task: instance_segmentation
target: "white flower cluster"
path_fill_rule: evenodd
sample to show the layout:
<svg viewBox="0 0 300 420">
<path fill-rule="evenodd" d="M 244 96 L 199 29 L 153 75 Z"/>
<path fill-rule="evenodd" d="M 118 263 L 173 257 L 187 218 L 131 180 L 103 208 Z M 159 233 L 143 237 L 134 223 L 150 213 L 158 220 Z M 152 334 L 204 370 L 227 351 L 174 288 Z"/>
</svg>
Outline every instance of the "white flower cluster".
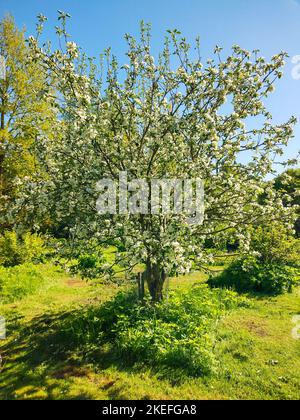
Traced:
<svg viewBox="0 0 300 420">
<path fill-rule="evenodd" d="M 79 228 L 75 230 L 80 237 L 93 237 L 105 242 L 108 237 L 121 241 L 126 251 L 121 256 L 128 266 L 148 261 L 161 267 L 169 274 L 190 271 L 193 262 L 202 262 L 213 257 L 204 255 L 203 244 L 205 240 L 222 240 L 227 231 L 234 235 L 245 250 L 249 249 L 248 224 L 278 217 L 289 218 L 290 209 L 284 207 L 270 191 L 265 191 L 264 177 L 272 171 L 272 163 L 291 136 L 295 118 L 280 126 L 272 126 L 270 115 L 265 108 L 263 99 L 272 92 L 274 79 L 280 78 L 285 56 L 282 52 L 268 63 L 255 52 L 251 53 L 235 46 L 231 57 L 225 60 L 211 60 L 207 65 L 189 58 L 189 45 L 174 31 L 169 38 L 156 64 L 151 52 L 146 34 L 140 44 L 128 36 L 130 64 L 120 67 L 108 49 L 105 53 L 106 68 L 95 69 L 94 64 L 85 63 L 78 47 L 74 42 L 67 42 L 65 54 L 60 51 L 46 52 L 39 48 L 36 39 L 30 38 L 32 59 L 41 60 L 50 75 L 51 92 L 57 90 L 57 105 L 61 118 L 57 126 L 58 138 L 51 142 L 40 142 L 38 146 L 39 160 L 50 176 L 46 182 L 42 175 L 34 184 L 25 185 L 22 204 L 28 213 L 44 214 L 50 210 L 57 222 L 70 221 Z M 205 183 L 205 220 L 202 226 L 195 228 L 185 225 L 183 216 L 139 215 L 99 216 L 96 211 L 96 183 L 103 178 L 116 179 L 123 169 L 133 178 L 153 179 L 170 178 L 202 178 Z M 231 103 L 233 111 L 226 116 L 223 106 L 226 101 Z M 173 54 L 181 65 L 176 69 L 171 66 Z M 257 129 L 257 119 L 250 119 L 260 115 L 263 122 Z M 263 205 L 260 199 L 264 191 L 265 195 Z M 219 56 L 222 51 L 218 48 L 215 53 Z"/>
</svg>

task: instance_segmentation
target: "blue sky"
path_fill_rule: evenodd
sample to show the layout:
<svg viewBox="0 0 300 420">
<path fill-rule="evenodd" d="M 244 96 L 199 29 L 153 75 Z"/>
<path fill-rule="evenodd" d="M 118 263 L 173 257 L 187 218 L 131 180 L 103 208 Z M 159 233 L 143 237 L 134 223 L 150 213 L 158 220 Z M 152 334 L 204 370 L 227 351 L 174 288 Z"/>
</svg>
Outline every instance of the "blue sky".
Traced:
<svg viewBox="0 0 300 420">
<path fill-rule="evenodd" d="M 97 56 L 104 48 L 111 46 L 116 55 L 122 59 L 125 48 L 123 36 L 126 32 L 137 34 L 139 23 L 142 19 L 152 24 L 154 53 L 158 51 L 166 29 L 177 28 L 191 41 L 199 35 L 201 40 L 203 57 L 209 57 L 216 44 L 223 46 L 226 54 L 234 43 L 246 49 L 260 49 L 262 55 L 268 58 L 282 50 L 287 51 L 291 57 L 300 54 L 300 0 L 151 0 L 53 0 L 49 1 L 43 0 L 0 0 L 0 15 L 13 14 L 19 27 L 25 26 L 28 34 L 34 33 L 36 15 L 41 12 L 49 18 L 47 35 L 50 39 L 54 33 L 49 31 L 56 23 L 57 8 L 68 12 L 73 16 L 69 29 L 75 41 L 90 55 Z M 287 157 L 295 157 L 300 149 L 300 79 L 295 81 L 291 75 L 293 65 L 290 58 L 285 69 L 285 77 L 278 83 L 276 91 L 268 102 L 269 108 L 273 114 L 275 123 L 285 122 L 292 114 L 299 118 L 295 133 L 296 137 L 288 148 Z"/>
</svg>

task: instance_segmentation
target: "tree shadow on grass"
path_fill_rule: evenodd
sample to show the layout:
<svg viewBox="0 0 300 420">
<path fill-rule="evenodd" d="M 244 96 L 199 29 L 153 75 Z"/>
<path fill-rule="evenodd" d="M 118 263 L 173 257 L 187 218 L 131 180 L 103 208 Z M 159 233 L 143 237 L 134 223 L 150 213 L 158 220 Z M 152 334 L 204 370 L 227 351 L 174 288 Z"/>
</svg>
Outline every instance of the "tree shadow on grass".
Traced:
<svg viewBox="0 0 300 420">
<path fill-rule="evenodd" d="M 130 292 L 120 294 L 102 305 L 56 313 L 50 313 L 34 318 L 25 324 L 18 324 L 17 330 L 0 351 L 4 361 L 1 372 L 0 398 L 9 399 L 19 398 L 54 399 L 61 393 L 61 399 L 75 393 L 69 393 L 73 378 L 84 378 L 88 380 L 90 375 L 112 368 L 116 371 L 123 371 L 131 374 L 147 371 L 158 379 L 167 381 L 173 386 L 191 379 L 184 366 L 179 368 L 163 366 L 159 366 L 154 363 L 138 361 L 134 355 L 129 353 L 120 353 L 114 344 L 114 337 L 111 332 L 115 318 L 115 310 L 119 313 L 130 309 L 136 301 L 136 295 Z M 104 388 L 110 384 L 104 381 L 101 388 L 108 397 L 116 400 L 119 396 L 118 387 Z M 91 395 L 78 392 L 77 399 L 89 399 Z"/>
<path fill-rule="evenodd" d="M 91 365 L 93 370 L 101 371 L 112 367 L 119 371 L 125 371 L 131 373 L 141 371 L 146 367 L 141 364 L 137 364 L 133 357 L 121 355 L 103 332 L 101 320 L 104 312 L 109 306 L 114 305 L 114 299 L 98 307 L 91 307 L 87 309 L 79 309 L 57 313 L 52 313 L 34 318 L 26 324 L 16 323 L 14 327 L 14 334 L 10 325 L 10 329 L 13 334 L 8 336 L 8 340 L 2 347 L 0 351 L 3 361 L 0 371 L 1 378 L 0 393 L 0 399 L 30 398 L 39 399 L 52 399 L 57 398 L 57 394 L 61 392 L 61 398 L 67 397 L 70 389 L 70 380 L 80 377 L 88 377 L 91 372 Z M 113 399 L 118 399 L 118 391 L 104 388 L 109 384 L 103 384 L 103 390 Z M 90 395 L 80 393 L 73 398 L 80 399 L 89 399 Z M 170 375 L 170 371 L 161 371 L 160 376 L 165 378 Z M 176 382 L 176 373 L 175 370 L 172 374 L 171 382 Z M 128 295 L 128 300 L 132 302 L 132 295 Z"/>
<path fill-rule="evenodd" d="M 76 365 L 72 360 L 73 354 L 76 350 L 76 346 L 73 346 L 72 341 L 66 343 L 66 338 L 61 333 L 61 329 L 66 321 L 76 317 L 76 311 L 54 314 L 48 314 L 35 318 L 21 327 L 19 324 L 17 329 L 12 336 L 8 335 L 8 340 L 1 348 L 0 353 L 2 357 L 0 394 L 1 399 L 29 398 L 33 397 L 37 399 L 54 399 L 54 393 L 62 384 L 57 383 L 52 379 L 64 379 L 59 377 L 59 372 L 67 365 L 74 367 L 74 371 L 70 370 L 70 376 L 77 376 Z M 66 394 L 68 393 L 68 383 L 64 381 L 63 389 Z M 78 399 L 84 399 L 88 397 L 87 395 L 78 395 Z"/>
</svg>

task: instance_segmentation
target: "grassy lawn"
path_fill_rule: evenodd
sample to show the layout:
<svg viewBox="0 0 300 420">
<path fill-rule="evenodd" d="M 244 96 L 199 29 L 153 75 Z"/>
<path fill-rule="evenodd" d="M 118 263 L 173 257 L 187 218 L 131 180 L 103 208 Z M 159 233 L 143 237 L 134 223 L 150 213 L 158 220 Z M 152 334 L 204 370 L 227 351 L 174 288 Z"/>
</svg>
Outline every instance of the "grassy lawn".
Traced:
<svg viewBox="0 0 300 420">
<path fill-rule="evenodd" d="M 300 399 L 300 341 L 292 338 L 292 317 L 300 313 L 300 290 L 296 289 L 293 294 L 276 297 L 250 296 L 250 307 L 233 310 L 219 322 L 218 337 L 215 348 L 219 364 L 218 375 L 196 379 L 183 375 L 150 369 L 140 365 L 128 366 L 124 361 L 117 358 L 115 353 L 107 345 L 100 348 L 86 348 L 84 352 L 77 347 L 75 338 L 66 342 L 60 332 L 65 329 L 69 319 L 73 318 L 85 308 L 89 306 L 99 306 L 116 294 L 121 286 L 89 283 L 70 277 L 49 265 L 39 267 L 45 281 L 42 288 L 22 300 L 0 305 L 0 314 L 7 319 L 7 340 L 0 342 L 0 352 L 2 359 L 0 374 L 0 399 Z M 203 273 L 194 273 L 188 276 L 170 280 L 170 289 L 187 289 L 207 280 Z"/>
</svg>

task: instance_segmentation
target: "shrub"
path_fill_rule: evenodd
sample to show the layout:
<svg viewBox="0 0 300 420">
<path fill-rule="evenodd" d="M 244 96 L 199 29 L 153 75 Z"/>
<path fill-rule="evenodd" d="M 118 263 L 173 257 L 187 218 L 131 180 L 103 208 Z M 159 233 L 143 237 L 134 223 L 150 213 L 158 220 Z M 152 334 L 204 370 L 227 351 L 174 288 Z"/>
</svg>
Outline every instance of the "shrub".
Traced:
<svg viewBox="0 0 300 420">
<path fill-rule="evenodd" d="M 220 276 L 210 278 L 209 285 L 213 287 L 222 287 L 231 288 L 239 292 L 259 292 L 271 294 L 280 294 L 286 292 L 291 292 L 293 287 L 296 283 L 296 276 L 295 269 L 277 262 L 271 263 L 266 263 L 255 257 L 247 257 L 233 262 Z"/>
<path fill-rule="evenodd" d="M 3 265 L 5 267 L 11 267 L 22 264 L 26 262 L 36 262 L 40 260 L 45 252 L 44 243 L 41 237 L 35 234 L 26 233 L 23 237 L 19 238 L 15 231 L 7 231 L 2 235 L 0 237 L 0 265 Z"/>
<path fill-rule="evenodd" d="M 289 230 L 281 223 L 276 222 L 263 226 L 255 226 L 250 230 L 251 240 L 250 247 L 257 255 L 260 262 L 269 265 L 287 265 L 294 266 L 299 264 L 300 256 L 300 252 L 299 241 L 294 238 Z"/>
<path fill-rule="evenodd" d="M 89 339 L 94 343 L 98 339 L 110 342 L 113 348 L 124 362 L 130 363 L 141 362 L 153 366 L 161 366 L 182 369 L 192 376 L 208 375 L 215 371 L 217 364 L 214 354 L 214 348 L 217 322 L 225 311 L 237 306 L 247 304 L 245 299 L 238 297 L 234 292 L 222 290 L 211 290 L 206 286 L 202 285 L 184 293 L 178 292 L 171 294 L 169 300 L 155 305 L 147 302 L 143 305 L 137 301 L 135 294 L 128 294 L 120 293 L 111 301 L 105 304 L 100 310 L 88 311 L 79 318 L 74 325 L 68 328 L 75 333 L 79 341 Z"/>
<path fill-rule="evenodd" d="M 71 272 L 74 274 L 80 274 L 83 279 L 94 279 L 100 276 L 103 270 L 102 269 L 103 263 L 104 261 L 102 256 L 94 254 L 81 254 L 78 258 L 75 264 L 71 266 Z"/>
<path fill-rule="evenodd" d="M 300 258 L 300 242 L 292 236 L 290 231 L 282 224 L 277 222 L 262 226 L 253 226 L 249 232 L 251 237 L 250 248 L 252 255 L 242 258 L 233 262 L 229 266 L 222 274 L 217 277 L 213 277 L 209 280 L 209 284 L 213 287 L 221 287 L 232 288 L 239 292 L 259 292 L 271 294 L 279 294 L 292 291 L 293 286 L 297 283 L 296 276 Z"/>
<path fill-rule="evenodd" d="M 3 234 L 5 235 L 0 236 L 0 264 L 6 267 L 9 266 L 13 266 L 17 265 L 22 264 L 23 258 L 23 253 L 20 247 L 18 242 L 16 233 L 7 231 Z"/>
<path fill-rule="evenodd" d="M 40 262 L 43 258 L 44 255 L 46 251 L 44 241 L 40 236 L 36 234 L 27 233 L 22 237 L 21 241 L 24 257 L 24 262 Z"/>
<path fill-rule="evenodd" d="M 0 267 L 0 303 L 7 303 L 24 298 L 26 296 L 32 294 L 42 287 L 44 283 L 44 278 L 38 270 L 33 264 L 27 264 L 8 268 Z"/>
</svg>

